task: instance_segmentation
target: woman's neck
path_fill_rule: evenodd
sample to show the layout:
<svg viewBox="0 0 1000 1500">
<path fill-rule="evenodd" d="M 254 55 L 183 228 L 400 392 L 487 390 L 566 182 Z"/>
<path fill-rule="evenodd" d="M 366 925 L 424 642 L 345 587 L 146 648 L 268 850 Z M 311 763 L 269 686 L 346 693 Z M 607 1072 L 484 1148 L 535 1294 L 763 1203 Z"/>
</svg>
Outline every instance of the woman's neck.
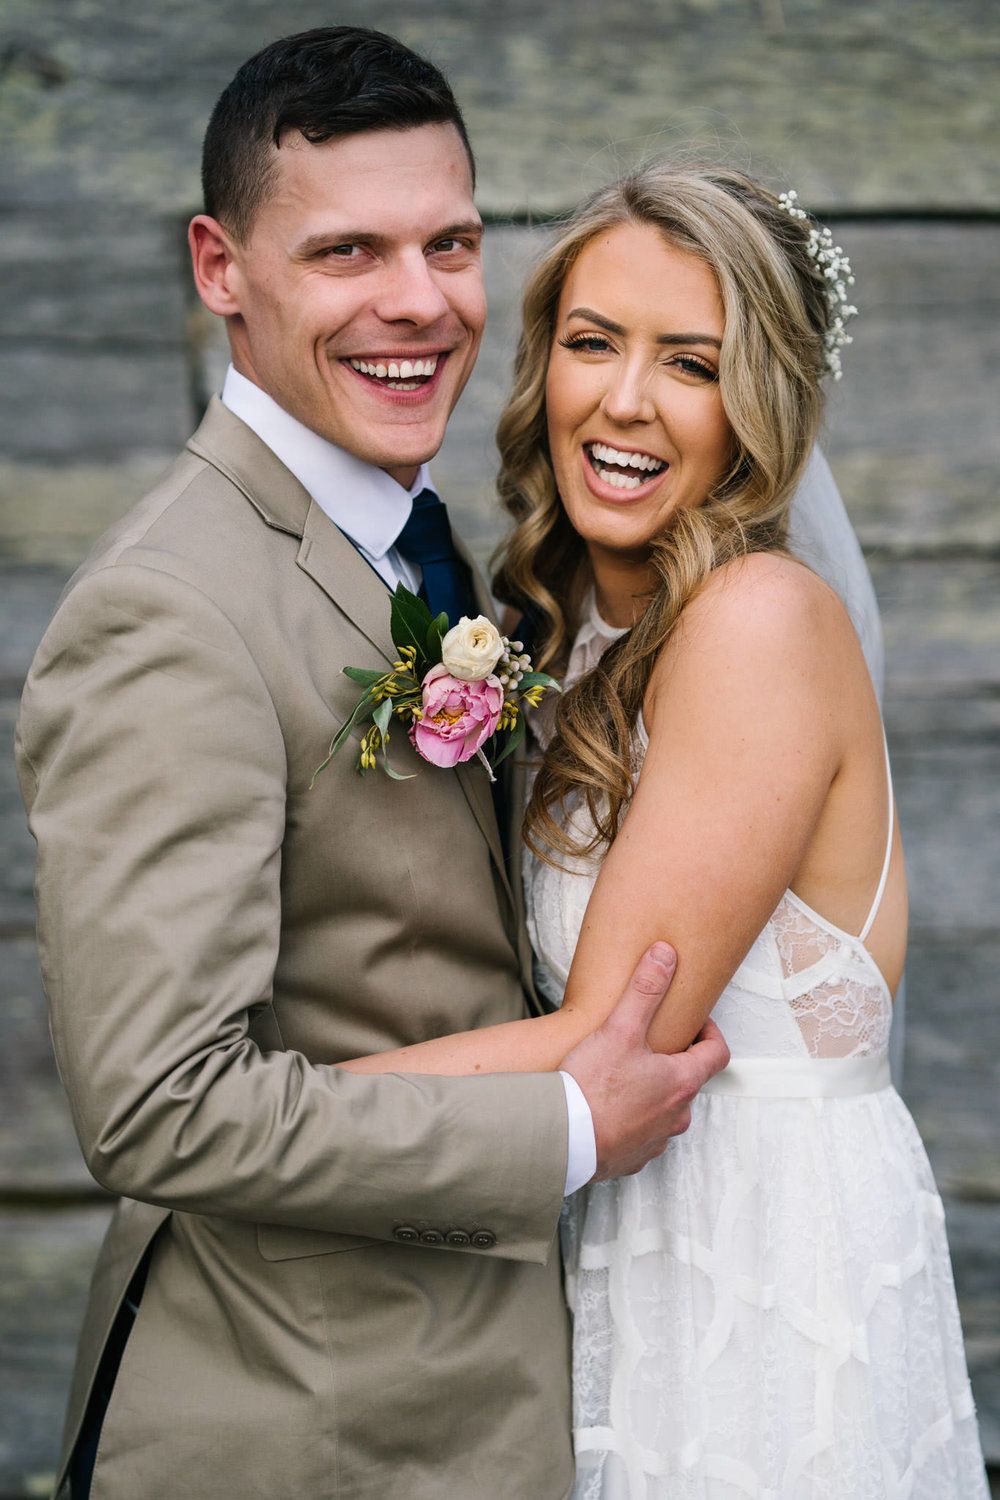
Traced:
<svg viewBox="0 0 1000 1500">
<path fill-rule="evenodd" d="M 656 574 L 649 561 L 589 548 L 594 581 L 595 599 L 598 614 L 609 625 L 619 628 L 631 628 L 644 613 L 656 584 Z"/>
</svg>

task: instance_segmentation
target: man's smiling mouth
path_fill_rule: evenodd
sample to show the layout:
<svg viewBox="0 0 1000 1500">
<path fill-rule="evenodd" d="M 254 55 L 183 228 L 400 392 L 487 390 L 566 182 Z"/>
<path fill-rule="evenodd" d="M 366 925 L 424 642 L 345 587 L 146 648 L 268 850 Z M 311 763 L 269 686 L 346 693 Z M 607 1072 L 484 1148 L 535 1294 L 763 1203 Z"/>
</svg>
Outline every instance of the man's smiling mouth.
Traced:
<svg viewBox="0 0 1000 1500">
<path fill-rule="evenodd" d="M 589 461 L 598 478 L 612 487 L 629 490 L 637 489 L 659 474 L 670 465 L 652 455 L 639 452 L 619 450 L 599 442 L 585 444 L 585 450 Z"/>
<path fill-rule="evenodd" d="M 348 362 L 355 371 L 388 389 L 403 391 L 417 390 L 434 376 L 441 356 L 437 354 L 416 359 L 368 360 L 351 357 Z"/>
</svg>

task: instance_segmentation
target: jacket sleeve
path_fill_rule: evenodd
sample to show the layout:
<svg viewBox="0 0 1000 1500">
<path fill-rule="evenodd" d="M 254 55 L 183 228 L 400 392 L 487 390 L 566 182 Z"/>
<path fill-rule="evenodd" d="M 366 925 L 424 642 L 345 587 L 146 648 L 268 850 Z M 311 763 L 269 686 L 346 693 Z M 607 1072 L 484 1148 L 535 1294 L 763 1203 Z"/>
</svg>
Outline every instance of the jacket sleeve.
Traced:
<svg viewBox="0 0 1000 1500">
<path fill-rule="evenodd" d="M 353 1075 L 285 1050 L 263 1051 L 251 1038 L 251 1018 L 270 1007 L 278 948 L 287 767 L 280 723 L 261 675 L 237 629 L 198 589 L 154 568 L 119 564 L 82 577 L 65 598 L 29 674 L 16 741 L 19 773 L 38 852 L 36 883 L 40 953 L 56 1056 L 86 1160 L 95 1177 L 111 1191 L 171 1209 L 389 1240 L 401 1225 L 487 1227 L 497 1246 L 479 1252 L 542 1262 L 548 1254 L 559 1214 L 565 1169 L 566 1112 L 562 1081 L 553 1074 L 466 1078 Z"/>
</svg>

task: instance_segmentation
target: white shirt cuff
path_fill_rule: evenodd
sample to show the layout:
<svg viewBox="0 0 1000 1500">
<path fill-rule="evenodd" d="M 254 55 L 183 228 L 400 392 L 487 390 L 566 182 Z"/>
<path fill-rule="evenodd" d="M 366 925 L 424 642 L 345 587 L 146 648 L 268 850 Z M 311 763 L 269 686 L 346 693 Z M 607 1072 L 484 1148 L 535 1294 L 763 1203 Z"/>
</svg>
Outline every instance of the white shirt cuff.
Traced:
<svg viewBox="0 0 1000 1500">
<path fill-rule="evenodd" d="M 596 1140 L 591 1109 L 580 1086 L 572 1075 L 561 1071 L 566 1097 L 568 1128 L 568 1151 L 564 1195 L 569 1196 L 592 1179 L 597 1169 Z"/>
</svg>

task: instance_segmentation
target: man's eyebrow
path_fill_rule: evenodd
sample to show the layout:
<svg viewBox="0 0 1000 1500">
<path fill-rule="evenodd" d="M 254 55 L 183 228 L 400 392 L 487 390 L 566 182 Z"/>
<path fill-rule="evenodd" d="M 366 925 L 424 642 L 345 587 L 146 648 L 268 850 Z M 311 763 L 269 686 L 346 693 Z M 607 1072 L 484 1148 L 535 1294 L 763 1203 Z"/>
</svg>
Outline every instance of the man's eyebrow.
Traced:
<svg viewBox="0 0 1000 1500">
<path fill-rule="evenodd" d="M 705 344 L 721 350 L 721 339 L 706 333 L 691 332 L 657 335 L 656 342 L 661 345 L 670 347 L 694 344 Z M 584 307 L 570 309 L 567 315 L 567 319 L 578 318 L 594 323 L 599 327 L 610 333 L 620 336 L 626 334 L 626 329 L 592 309 Z"/>
<path fill-rule="evenodd" d="M 466 221 L 451 225 L 431 236 L 429 242 L 452 237 L 467 236 L 482 237 L 484 233 L 484 226 L 479 219 Z"/>
<path fill-rule="evenodd" d="M 349 228 L 342 231 L 321 232 L 308 236 L 296 247 L 295 254 L 304 259 L 340 245 L 354 244 L 369 245 L 376 249 L 384 248 L 394 237 L 378 232 L 354 228 Z M 480 220 L 471 220 L 446 226 L 433 232 L 426 243 L 432 244 L 446 238 L 471 237 L 480 240 L 485 230 Z"/>
</svg>

